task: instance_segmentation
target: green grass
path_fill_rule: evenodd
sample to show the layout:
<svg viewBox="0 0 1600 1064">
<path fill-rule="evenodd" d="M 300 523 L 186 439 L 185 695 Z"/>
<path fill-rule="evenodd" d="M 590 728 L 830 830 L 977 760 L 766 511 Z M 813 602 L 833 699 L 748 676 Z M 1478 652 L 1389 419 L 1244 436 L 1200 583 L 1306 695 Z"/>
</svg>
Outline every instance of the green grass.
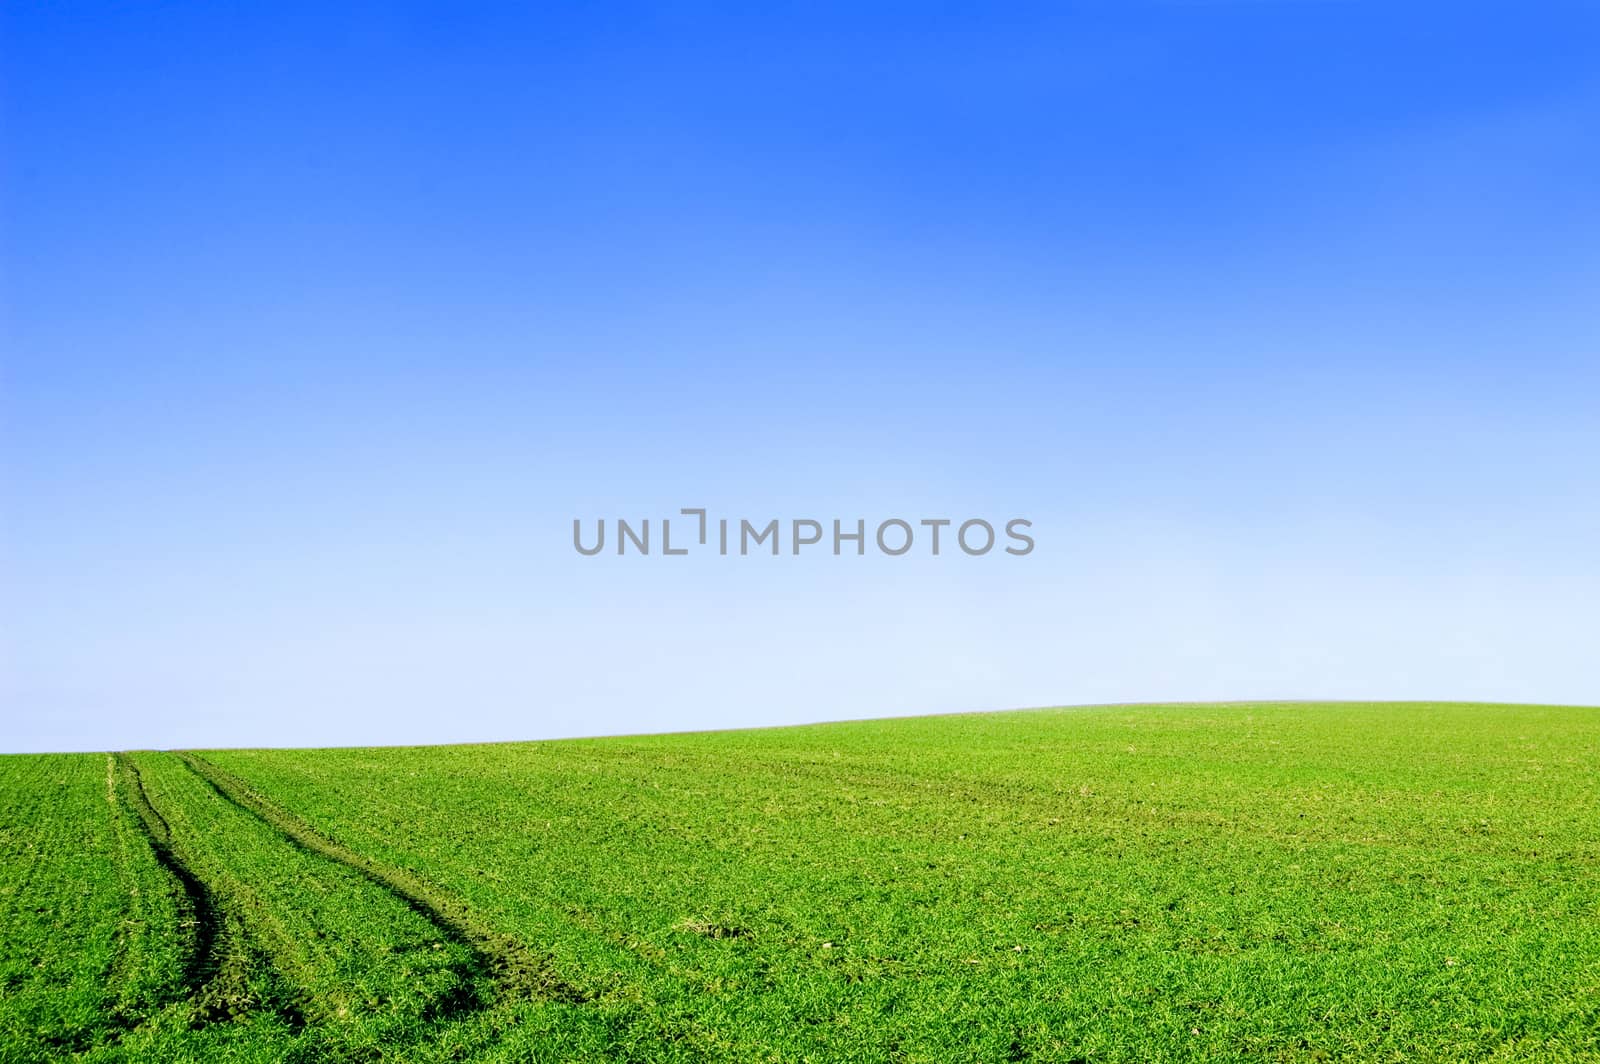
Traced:
<svg viewBox="0 0 1600 1064">
<path fill-rule="evenodd" d="M 1600 709 L 1404 704 L 1241 704 L 1089 708 L 880 721 L 745 732 L 430 748 L 26 756 L 0 758 L 0 1060 L 542 1060 L 747 1061 L 1600 1060 Z"/>
</svg>

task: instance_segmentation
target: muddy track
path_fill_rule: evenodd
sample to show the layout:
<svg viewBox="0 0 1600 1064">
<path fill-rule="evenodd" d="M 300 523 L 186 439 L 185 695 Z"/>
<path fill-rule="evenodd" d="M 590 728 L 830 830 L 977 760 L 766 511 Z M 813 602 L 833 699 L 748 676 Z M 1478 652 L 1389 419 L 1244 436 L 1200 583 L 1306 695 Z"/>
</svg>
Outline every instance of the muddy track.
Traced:
<svg viewBox="0 0 1600 1064">
<path fill-rule="evenodd" d="M 151 802 L 137 765 L 127 753 L 113 755 L 128 803 L 159 863 L 180 885 L 183 898 L 182 908 L 193 933 L 186 955 L 181 979 L 193 1008 L 190 1024 L 195 1027 L 236 1018 L 263 1006 L 250 987 L 251 971 L 270 966 L 246 940 L 241 924 L 175 849 L 169 824 Z M 295 1029 L 305 1025 L 301 1010 L 293 1002 L 279 1001 L 270 1006 Z"/>
<path fill-rule="evenodd" d="M 307 822 L 261 795 L 243 780 L 194 753 L 180 752 L 176 755 L 223 799 L 261 819 L 295 846 L 349 868 L 394 897 L 432 924 L 441 936 L 463 948 L 469 956 L 469 988 L 462 996 L 445 1004 L 443 1014 L 452 1015 L 487 1006 L 492 998 L 498 1000 L 533 999 L 574 1003 L 588 1001 L 593 996 L 556 975 L 551 964 L 520 941 L 487 925 L 464 901 L 408 871 L 378 862 L 328 837 Z"/>
</svg>

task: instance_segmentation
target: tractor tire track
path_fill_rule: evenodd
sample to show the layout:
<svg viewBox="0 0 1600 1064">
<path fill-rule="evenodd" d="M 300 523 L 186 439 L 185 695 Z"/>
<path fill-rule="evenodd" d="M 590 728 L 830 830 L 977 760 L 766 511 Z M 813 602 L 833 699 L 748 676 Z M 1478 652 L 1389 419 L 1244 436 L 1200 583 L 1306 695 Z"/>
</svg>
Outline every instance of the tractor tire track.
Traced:
<svg viewBox="0 0 1600 1064">
<path fill-rule="evenodd" d="M 180 978 L 192 1007 L 190 1025 L 195 1028 L 233 1019 L 264 1006 L 252 988 L 251 973 L 272 967 L 247 940 L 242 921 L 194 871 L 175 846 L 169 823 L 152 802 L 136 762 L 125 752 L 113 755 L 123 792 L 139 826 L 162 868 L 176 880 L 182 891 L 180 910 L 192 932 Z M 275 1001 L 271 1007 L 295 1030 L 304 1026 L 303 1014 L 294 1001 Z"/>
<path fill-rule="evenodd" d="M 558 976 L 551 963 L 514 937 L 489 926 L 462 900 L 410 872 L 375 860 L 330 838 L 309 823 L 260 794 L 245 781 L 194 753 L 177 751 L 177 756 L 224 800 L 260 819 L 294 846 L 352 870 L 399 901 L 433 925 L 442 937 L 462 948 L 469 958 L 462 992 L 436 1010 L 436 1018 L 452 1017 L 502 1001 L 531 999 L 567 1003 L 591 1001 L 594 995 Z"/>
<path fill-rule="evenodd" d="M 106 762 L 105 794 L 112 831 L 117 841 L 116 862 L 123 895 L 123 909 L 112 959 L 106 974 L 109 1013 L 108 1026 L 112 1040 L 137 1027 L 154 1012 L 185 1000 L 194 989 L 187 962 L 194 952 L 193 896 L 154 844 L 150 828 L 139 815 L 119 755 L 107 753 Z M 178 965 L 161 964 L 159 972 L 141 972 L 138 967 L 150 936 L 158 935 L 170 923 Z M 140 883 L 135 851 L 152 857 L 161 879 L 158 883 Z M 165 897 L 172 905 L 169 922 L 155 909 Z M 147 895 L 157 896 L 152 903 Z"/>
<path fill-rule="evenodd" d="M 170 826 L 150 801 L 137 767 L 126 753 L 118 753 L 113 756 L 124 785 L 124 793 L 161 867 L 180 884 L 182 892 L 182 923 L 192 928 L 192 940 L 186 952 L 181 982 L 197 995 L 217 973 L 218 943 L 223 931 L 223 923 L 211 892 L 176 853 L 172 847 Z"/>
</svg>

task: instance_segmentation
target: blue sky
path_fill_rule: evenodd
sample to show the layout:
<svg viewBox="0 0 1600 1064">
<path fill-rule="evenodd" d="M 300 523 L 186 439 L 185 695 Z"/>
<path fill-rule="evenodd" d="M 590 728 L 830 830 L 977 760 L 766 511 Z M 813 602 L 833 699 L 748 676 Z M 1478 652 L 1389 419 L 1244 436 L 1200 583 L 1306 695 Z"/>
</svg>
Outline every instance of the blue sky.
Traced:
<svg viewBox="0 0 1600 1064">
<path fill-rule="evenodd" d="M 0 749 L 419 742 L 664 730 L 1105 700 L 1388 697 L 1600 702 L 1600 569 L 1600 14 L 1591 5 L 1155 4 L 642 6 L 8 5 L 0 24 Z M 583 558 L 571 549 L 572 518 L 660 518 L 688 505 L 739 518 L 1028 517 L 1039 545 L 1027 558 Z"/>
</svg>

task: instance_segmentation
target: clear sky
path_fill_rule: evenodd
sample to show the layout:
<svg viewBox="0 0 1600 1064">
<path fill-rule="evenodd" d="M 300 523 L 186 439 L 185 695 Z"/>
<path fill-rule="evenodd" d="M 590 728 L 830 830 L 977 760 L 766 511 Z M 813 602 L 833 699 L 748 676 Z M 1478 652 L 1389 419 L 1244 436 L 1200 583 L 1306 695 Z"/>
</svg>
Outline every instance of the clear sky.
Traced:
<svg viewBox="0 0 1600 1064">
<path fill-rule="evenodd" d="M 1108 700 L 1417 698 L 1600 702 L 1600 10 L 1591 5 L 1192 2 L 1161 4 L 660 5 L 5 4 L 0 10 L 0 750 L 451 741 L 663 730 Z M 1029 556 L 581 557 L 571 546 L 573 518 L 655 519 L 698 505 L 737 519 L 1029 518 L 1037 546 Z"/>
</svg>

